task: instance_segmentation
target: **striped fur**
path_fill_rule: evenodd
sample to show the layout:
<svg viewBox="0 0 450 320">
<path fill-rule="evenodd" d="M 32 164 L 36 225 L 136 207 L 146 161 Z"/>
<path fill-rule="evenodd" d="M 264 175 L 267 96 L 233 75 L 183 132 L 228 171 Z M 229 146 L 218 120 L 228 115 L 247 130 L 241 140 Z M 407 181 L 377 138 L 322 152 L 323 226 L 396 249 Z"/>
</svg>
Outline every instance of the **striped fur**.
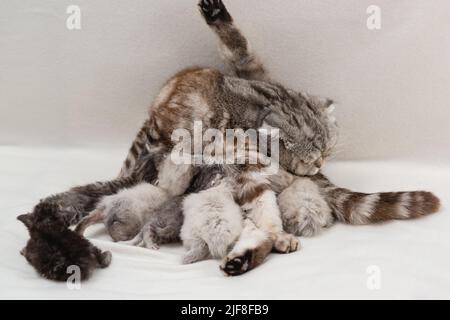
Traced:
<svg viewBox="0 0 450 320">
<path fill-rule="evenodd" d="M 417 218 L 437 212 L 440 207 L 440 200 L 433 193 L 425 191 L 389 192 L 367 194 L 367 193 L 354 192 L 347 189 L 338 187 L 332 184 L 324 175 L 320 174 L 313 178 L 322 188 L 327 202 L 331 208 L 336 219 L 341 222 L 356 225 L 372 224 L 396 219 L 401 220 Z"/>
<path fill-rule="evenodd" d="M 269 178 L 271 185 L 278 193 L 278 204 L 280 208 L 284 231 L 300 236 L 313 236 L 332 225 L 335 220 L 344 223 L 354 225 L 366 225 L 395 220 L 403 220 L 417 218 L 437 212 L 440 206 L 440 201 L 433 193 L 421 191 L 374 193 L 370 194 L 355 192 L 336 186 L 320 173 L 312 177 L 297 177 L 285 172 Z"/>
<path fill-rule="evenodd" d="M 129 152 L 125 160 L 118 176 L 118 178 L 123 178 L 128 176 L 132 173 L 137 160 L 140 155 L 144 149 L 148 141 L 147 133 L 148 131 L 149 122 L 147 119 L 137 134 L 129 150 Z"/>
<path fill-rule="evenodd" d="M 433 193 L 424 191 L 398 192 L 377 193 L 371 194 L 352 192 L 346 189 L 336 188 L 328 193 L 328 201 L 332 209 L 335 216 L 339 221 L 356 225 L 377 223 L 397 219 L 402 220 L 416 218 L 431 214 L 437 212 L 440 206 L 440 201 Z"/>
</svg>

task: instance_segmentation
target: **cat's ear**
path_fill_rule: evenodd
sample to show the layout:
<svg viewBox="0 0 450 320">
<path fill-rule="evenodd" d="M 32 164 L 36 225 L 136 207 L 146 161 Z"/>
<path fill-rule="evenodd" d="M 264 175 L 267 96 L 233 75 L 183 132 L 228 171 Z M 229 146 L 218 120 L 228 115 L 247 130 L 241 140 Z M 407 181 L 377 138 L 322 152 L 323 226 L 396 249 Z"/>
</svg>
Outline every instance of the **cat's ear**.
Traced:
<svg viewBox="0 0 450 320">
<path fill-rule="evenodd" d="M 336 109 L 336 105 L 333 101 L 331 104 L 326 107 L 326 110 L 328 114 L 334 113 L 332 112 Z"/>
<path fill-rule="evenodd" d="M 23 223 L 27 228 L 30 228 L 32 224 L 32 217 L 30 213 L 26 214 L 23 214 L 18 216 L 17 219 Z"/>
<path fill-rule="evenodd" d="M 334 111 L 336 107 L 336 103 L 332 100 L 330 99 L 326 99 L 325 103 L 323 104 L 327 113 L 330 114 Z"/>
</svg>

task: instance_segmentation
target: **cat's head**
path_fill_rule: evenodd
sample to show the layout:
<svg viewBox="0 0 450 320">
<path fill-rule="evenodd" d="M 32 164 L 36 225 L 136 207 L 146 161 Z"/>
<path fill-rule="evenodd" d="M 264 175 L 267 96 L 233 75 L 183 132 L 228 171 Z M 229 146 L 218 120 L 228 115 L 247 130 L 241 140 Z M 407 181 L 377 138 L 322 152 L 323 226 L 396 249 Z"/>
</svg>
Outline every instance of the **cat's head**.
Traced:
<svg viewBox="0 0 450 320">
<path fill-rule="evenodd" d="M 61 208 L 56 204 L 43 201 L 36 205 L 31 213 L 23 214 L 18 216 L 17 219 L 23 223 L 27 228 L 31 234 L 33 230 L 34 231 L 52 232 L 60 232 L 66 229 L 62 216 L 58 214 Z"/>
<path fill-rule="evenodd" d="M 295 98 L 294 102 L 288 110 L 273 112 L 266 117 L 264 125 L 279 128 L 279 161 L 281 166 L 292 173 L 298 175 L 316 175 L 326 160 L 330 157 L 338 139 L 338 127 L 333 113 L 335 106 L 332 100 L 308 96 L 296 93 L 290 93 Z"/>
</svg>

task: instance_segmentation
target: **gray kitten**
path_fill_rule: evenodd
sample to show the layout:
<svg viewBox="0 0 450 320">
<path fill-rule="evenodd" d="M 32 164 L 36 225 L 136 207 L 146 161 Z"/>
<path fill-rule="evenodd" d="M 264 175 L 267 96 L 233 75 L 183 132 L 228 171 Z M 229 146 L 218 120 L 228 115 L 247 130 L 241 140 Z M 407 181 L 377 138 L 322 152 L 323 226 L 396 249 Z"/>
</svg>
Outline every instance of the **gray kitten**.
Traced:
<svg viewBox="0 0 450 320">
<path fill-rule="evenodd" d="M 224 176 L 223 166 L 215 165 L 210 166 L 196 167 L 194 177 L 193 175 L 192 183 L 186 191 L 184 195 L 177 196 L 165 202 L 158 210 L 158 214 L 151 217 L 136 237 L 131 242 L 132 244 L 152 249 L 158 249 L 162 244 L 179 242 L 181 229 L 184 221 L 183 210 L 183 200 L 190 194 L 196 193 L 210 188 L 214 186 L 222 180 Z"/>
</svg>

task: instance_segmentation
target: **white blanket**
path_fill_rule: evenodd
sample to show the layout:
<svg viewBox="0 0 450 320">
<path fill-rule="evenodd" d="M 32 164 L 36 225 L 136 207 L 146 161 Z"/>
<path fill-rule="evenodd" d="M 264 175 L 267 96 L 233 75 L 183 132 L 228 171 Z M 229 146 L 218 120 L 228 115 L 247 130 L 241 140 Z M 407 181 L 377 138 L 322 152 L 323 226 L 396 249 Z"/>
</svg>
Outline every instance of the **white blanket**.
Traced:
<svg viewBox="0 0 450 320">
<path fill-rule="evenodd" d="M 90 280 L 82 284 L 80 289 L 70 290 L 65 283 L 57 283 L 40 278 L 19 253 L 28 238 L 25 227 L 15 219 L 18 214 L 25 213 L 42 197 L 67 189 L 73 185 L 108 179 L 116 175 L 124 153 L 111 150 L 40 149 L 0 147 L 0 223 L 1 229 L 0 298 L 7 299 L 111 299 L 293 299 L 338 298 L 374 299 L 389 298 L 450 298 L 450 218 L 446 205 L 450 197 L 450 167 L 440 167 L 417 163 L 391 162 L 341 162 L 328 164 L 325 171 L 336 184 L 363 192 L 423 189 L 433 191 L 442 199 L 443 207 L 436 215 L 413 221 L 398 221 L 376 226 L 348 226 L 340 224 L 313 238 L 301 239 L 302 250 L 286 255 L 272 254 L 262 266 L 240 277 L 225 277 L 219 270 L 217 261 L 211 260 L 189 265 L 181 265 L 180 261 L 183 250 L 182 245 L 163 246 L 158 252 L 112 242 L 99 225 L 88 230 L 87 235 L 99 248 L 112 251 L 113 261 L 109 268 L 96 271 Z"/>
</svg>

